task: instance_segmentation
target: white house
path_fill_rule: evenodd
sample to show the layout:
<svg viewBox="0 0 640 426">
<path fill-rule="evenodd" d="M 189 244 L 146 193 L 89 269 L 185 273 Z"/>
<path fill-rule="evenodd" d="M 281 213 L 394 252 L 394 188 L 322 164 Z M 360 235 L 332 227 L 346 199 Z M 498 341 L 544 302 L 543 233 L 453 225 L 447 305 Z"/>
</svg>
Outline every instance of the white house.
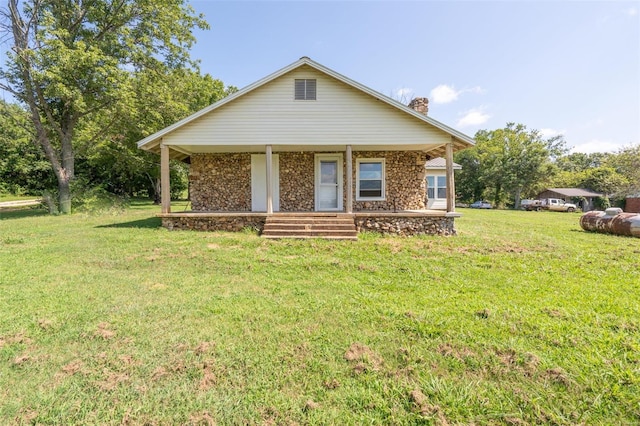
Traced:
<svg viewBox="0 0 640 426">
<path fill-rule="evenodd" d="M 455 202 L 453 152 L 473 146 L 473 139 L 456 130 L 303 56 L 297 61 L 139 142 L 139 148 L 161 154 L 162 210 L 163 225 L 170 228 L 207 229 L 240 229 L 249 225 L 267 232 L 269 222 L 289 216 L 324 217 L 339 215 L 352 221 L 359 230 L 369 229 L 403 234 L 428 233 L 452 234 Z M 190 162 L 191 212 L 171 213 L 169 195 L 169 158 Z M 446 212 L 426 209 L 425 163 L 428 159 L 445 156 L 443 173 L 448 181 L 445 200 Z"/>
</svg>

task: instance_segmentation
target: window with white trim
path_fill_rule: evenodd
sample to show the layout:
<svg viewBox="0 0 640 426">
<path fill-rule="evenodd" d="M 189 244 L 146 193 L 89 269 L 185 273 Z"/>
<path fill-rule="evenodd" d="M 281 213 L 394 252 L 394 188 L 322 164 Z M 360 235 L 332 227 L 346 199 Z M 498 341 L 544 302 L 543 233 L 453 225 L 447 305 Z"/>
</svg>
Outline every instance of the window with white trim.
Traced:
<svg viewBox="0 0 640 426">
<path fill-rule="evenodd" d="M 438 176 L 429 175 L 427 178 L 427 195 L 428 199 L 446 199 L 446 176 Z"/>
<path fill-rule="evenodd" d="M 295 79 L 295 89 L 294 100 L 316 100 L 316 79 Z"/>
<path fill-rule="evenodd" d="M 356 159 L 356 200 L 360 201 L 379 200 L 385 200 L 385 163 L 384 159 Z"/>
</svg>

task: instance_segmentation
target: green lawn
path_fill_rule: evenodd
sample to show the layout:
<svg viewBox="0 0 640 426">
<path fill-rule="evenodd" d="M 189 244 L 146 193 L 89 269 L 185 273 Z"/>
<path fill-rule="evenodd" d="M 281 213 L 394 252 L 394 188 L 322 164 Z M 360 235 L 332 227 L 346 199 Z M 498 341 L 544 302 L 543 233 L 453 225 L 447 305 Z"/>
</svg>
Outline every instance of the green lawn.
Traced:
<svg viewBox="0 0 640 426">
<path fill-rule="evenodd" d="M 578 214 L 463 210 L 456 237 L 391 238 L 365 234 L 356 242 L 264 240 L 251 233 L 170 232 L 158 227 L 157 207 L 135 202 L 123 215 L 46 216 L 40 211 L 0 213 L 0 424 L 524 424 L 634 424 L 640 422 L 640 239 L 581 232 Z"/>
</svg>

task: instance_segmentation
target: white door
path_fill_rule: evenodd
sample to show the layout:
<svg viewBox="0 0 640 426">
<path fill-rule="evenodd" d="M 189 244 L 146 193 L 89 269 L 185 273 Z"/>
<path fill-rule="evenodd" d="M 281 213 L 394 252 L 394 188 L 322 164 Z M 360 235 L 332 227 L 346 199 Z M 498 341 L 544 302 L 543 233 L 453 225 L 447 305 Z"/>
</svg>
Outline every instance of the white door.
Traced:
<svg viewBox="0 0 640 426">
<path fill-rule="evenodd" d="M 316 211 L 341 211 L 343 199 L 343 185 L 342 154 L 317 154 L 315 158 L 315 205 Z"/>
<path fill-rule="evenodd" d="M 257 212 L 266 212 L 267 208 L 266 163 L 266 154 L 252 154 L 251 159 L 251 189 L 252 211 Z M 273 211 L 279 211 L 279 158 L 278 154 L 272 154 L 272 171 L 273 177 L 272 181 L 273 207 Z"/>
</svg>

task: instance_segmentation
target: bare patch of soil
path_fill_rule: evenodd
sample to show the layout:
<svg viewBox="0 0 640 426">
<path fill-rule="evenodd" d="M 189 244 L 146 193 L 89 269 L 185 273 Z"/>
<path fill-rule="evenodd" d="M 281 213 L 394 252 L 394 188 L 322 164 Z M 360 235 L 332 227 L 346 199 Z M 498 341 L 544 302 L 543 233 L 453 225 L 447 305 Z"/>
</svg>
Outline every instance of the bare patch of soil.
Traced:
<svg viewBox="0 0 640 426">
<path fill-rule="evenodd" d="M 365 371 L 377 371 L 383 366 L 383 359 L 367 346 L 361 343 L 357 342 L 351 345 L 344 355 L 345 360 L 355 364 L 353 369 L 357 373 L 361 373 Z"/>
<path fill-rule="evenodd" d="M 104 370 L 104 379 L 97 384 L 99 388 L 104 391 L 112 391 L 120 384 L 128 381 L 129 377 L 126 373 L 122 373 Z"/>
<path fill-rule="evenodd" d="M 338 388 L 341 385 L 340 382 L 336 379 L 335 378 L 324 382 L 323 385 L 325 388 L 330 390 Z"/>
<path fill-rule="evenodd" d="M 304 410 L 307 411 L 309 411 L 317 409 L 321 406 L 317 403 L 312 400 L 307 400 L 305 404 Z"/>
<path fill-rule="evenodd" d="M 455 347 L 448 343 L 438 345 L 437 352 L 444 356 L 452 357 L 458 360 L 462 360 L 465 358 L 471 357 L 476 354 L 468 348 L 464 347 Z"/>
<path fill-rule="evenodd" d="M 424 417 L 436 417 L 436 424 L 444 426 L 449 424 L 441 408 L 437 405 L 433 405 L 429 403 L 427 396 L 423 394 L 421 390 L 415 389 L 409 393 L 409 397 L 413 404 L 416 410 Z"/>
<path fill-rule="evenodd" d="M 35 424 L 35 420 L 39 414 L 37 411 L 27 408 L 21 408 L 17 414 L 15 418 L 15 424 Z"/>
<path fill-rule="evenodd" d="M 62 367 L 62 372 L 68 375 L 73 375 L 80 371 L 83 367 L 84 365 L 82 361 L 80 360 L 75 360 L 71 362 Z"/>
<path fill-rule="evenodd" d="M 554 382 L 561 384 L 565 386 L 570 386 L 570 380 L 565 371 L 558 367 L 550 369 L 546 369 L 545 376 Z"/>
<path fill-rule="evenodd" d="M 560 310 L 556 309 L 548 308 L 541 310 L 545 313 L 550 317 L 555 318 L 565 318 L 566 314 Z"/>
<path fill-rule="evenodd" d="M 52 328 L 54 324 L 52 323 L 54 322 L 48 319 L 39 319 L 37 322 L 38 326 L 43 330 L 46 331 Z"/>
<path fill-rule="evenodd" d="M 115 336 L 115 332 L 110 329 L 111 325 L 110 324 L 105 322 L 102 322 L 97 325 L 97 329 L 94 333 L 94 337 L 99 337 L 105 340 L 111 339 Z"/>
<path fill-rule="evenodd" d="M 198 355 L 207 354 L 211 352 L 215 347 L 215 342 L 209 342 L 203 341 L 198 344 L 194 350 L 194 352 Z"/>
<path fill-rule="evenodd" d="M 189 425 L 198 426 L 215 426 L 216 423 L 212 415 L 208 411 L 204 411 L 200 413 L 191 414 L 189 418 Z"/>
<path fill-rule="evenodd" d="M 199 383 L 198 388 L 199 390 L 203 391 L 207 390 L 216 385 L 217 381 L 217 378 L 213 370 L 212 362 L 205 362 L 202 367 L 202 377 Z"/>
<path fill-rule="evenodd" d="M 31 360 L 31 357 L 25 353 L 14 358 L 13 363 L 14 365 L 19 366 Z"/>
</svg>

